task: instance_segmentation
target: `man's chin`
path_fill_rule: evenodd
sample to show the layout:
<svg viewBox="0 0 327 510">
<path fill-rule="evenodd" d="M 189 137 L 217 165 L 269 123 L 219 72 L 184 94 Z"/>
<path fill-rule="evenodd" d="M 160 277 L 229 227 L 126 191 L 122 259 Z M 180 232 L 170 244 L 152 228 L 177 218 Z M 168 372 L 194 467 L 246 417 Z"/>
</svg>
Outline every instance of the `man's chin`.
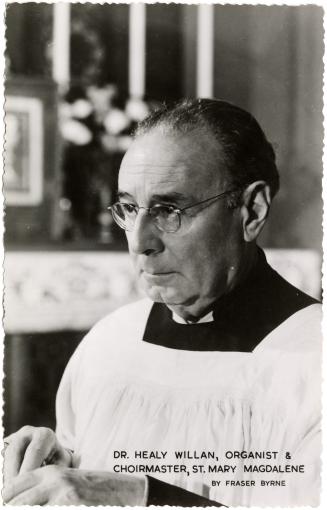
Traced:
<svg viewBox="0 0 327 510">
<path fill-rule="evenodd" d="M 154 287 L 148 288 L 150 287 L 145 286 L 144 290 L 149 298 L 153 301 L 159 303 L 163 303 L 169 306 L 186 306 L 192 303 L 194 300 L 186 297 L 186 296 L 179 293 L 174 289 L 163 289 L 158 287 Z"/>
</svg>

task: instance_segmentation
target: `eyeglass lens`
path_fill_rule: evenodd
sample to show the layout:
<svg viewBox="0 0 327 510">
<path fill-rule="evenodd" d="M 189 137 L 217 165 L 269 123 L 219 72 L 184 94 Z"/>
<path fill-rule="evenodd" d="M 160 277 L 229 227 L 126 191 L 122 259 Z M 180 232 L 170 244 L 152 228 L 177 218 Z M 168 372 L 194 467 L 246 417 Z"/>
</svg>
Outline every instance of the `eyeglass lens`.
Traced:
<svg viewBox="0 0 327 510">
<path fill-rule="evenodd" d="M 178 212 L 171 207 L 167 206 L 158 205 L 147 210 L 156 226 L 162 231 L 167 232 L 176 232 L 180 226 L 180 218 Z M 122 228 L 128 231 L 132 231 L 137 217 L 139 208 L 131 204 L 116 203 L 112 208 L 113 217 L 117 224 Z"/>
</svg>

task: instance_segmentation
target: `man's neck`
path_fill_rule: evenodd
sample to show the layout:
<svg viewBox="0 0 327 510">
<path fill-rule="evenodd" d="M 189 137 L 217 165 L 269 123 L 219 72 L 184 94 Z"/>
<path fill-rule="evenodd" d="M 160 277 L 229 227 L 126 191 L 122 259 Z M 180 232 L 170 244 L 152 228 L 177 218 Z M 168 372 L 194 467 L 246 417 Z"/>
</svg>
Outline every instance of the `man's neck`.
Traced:
<svg viewBox="0 0 327 510">
<path fill-rule="evenodd" d="M 203 317 L 212 311 L 214 305 L 220 297 L 229 293 L 244 282 L 254 268 L 257 262 L 258 254 L 257 246 L 251 246 L 251 247 L 241 260 L 236 264 L 230 268 L 229 277 L 226 278 L 226 284 L 223 290 L 214 297 L 199 297 L 199 299 L 188 305 L 171 305 L 167 304 L 167 306 L 172 312 L 180 317 L 185 321 L 192 323 L 196 323 Z"/>
</svg>

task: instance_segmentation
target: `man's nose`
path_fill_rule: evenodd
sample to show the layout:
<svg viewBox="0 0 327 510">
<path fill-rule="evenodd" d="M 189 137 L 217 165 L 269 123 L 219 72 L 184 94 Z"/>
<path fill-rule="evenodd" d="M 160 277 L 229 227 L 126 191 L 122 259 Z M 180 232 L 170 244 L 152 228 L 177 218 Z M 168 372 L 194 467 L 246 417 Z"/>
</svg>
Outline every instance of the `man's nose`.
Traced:
<svg viewBox="0 0 327 510">
<path fill-rule="evenodd" d="M 161 237 L 161 233 L 154 224 L 152 219 L 146 210 L 140 209 L 136 218 L 133 231 L 126 233 L 130 252 L 136 254 L 143 254 L 148 255 L 158 253 L 162 251 L 164 247 Z"/>
</svg>

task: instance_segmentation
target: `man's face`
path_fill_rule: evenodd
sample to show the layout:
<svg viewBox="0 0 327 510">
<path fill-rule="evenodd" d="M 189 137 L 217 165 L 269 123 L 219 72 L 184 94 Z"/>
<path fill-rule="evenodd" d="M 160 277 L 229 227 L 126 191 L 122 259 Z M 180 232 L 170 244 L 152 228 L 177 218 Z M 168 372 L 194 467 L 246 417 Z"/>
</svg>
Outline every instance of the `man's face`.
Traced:
<svg viewBox="0 0 327 510">
<path fill-rule="evenodd" d="M 190 307 L 194 310 L 203 310 L 228 289 L 240 256 L 243 237 L 239 209 L 227 209 L 226 197 L 186 210 L 181 217 L 181 227 L 176 233 L 161 232 L 142 208 L 138 215 L 133 232 L 126 232 L 129 249 L 135 264 L 138 276 L 152 301 L 163 302 L 172 307 Z M 120 201 L 137 205 L 141 207 L 149 207 L 159 204 L 171 205 L 181 209 L 230 189 L 224 171 L 220 150 L 211 134 L 203 130 L 197 130 L 188 135 L 176 134 L 164 134 L 157 129 L 135 140 L 122 161 L 119 178 Z"/>
</svg>

